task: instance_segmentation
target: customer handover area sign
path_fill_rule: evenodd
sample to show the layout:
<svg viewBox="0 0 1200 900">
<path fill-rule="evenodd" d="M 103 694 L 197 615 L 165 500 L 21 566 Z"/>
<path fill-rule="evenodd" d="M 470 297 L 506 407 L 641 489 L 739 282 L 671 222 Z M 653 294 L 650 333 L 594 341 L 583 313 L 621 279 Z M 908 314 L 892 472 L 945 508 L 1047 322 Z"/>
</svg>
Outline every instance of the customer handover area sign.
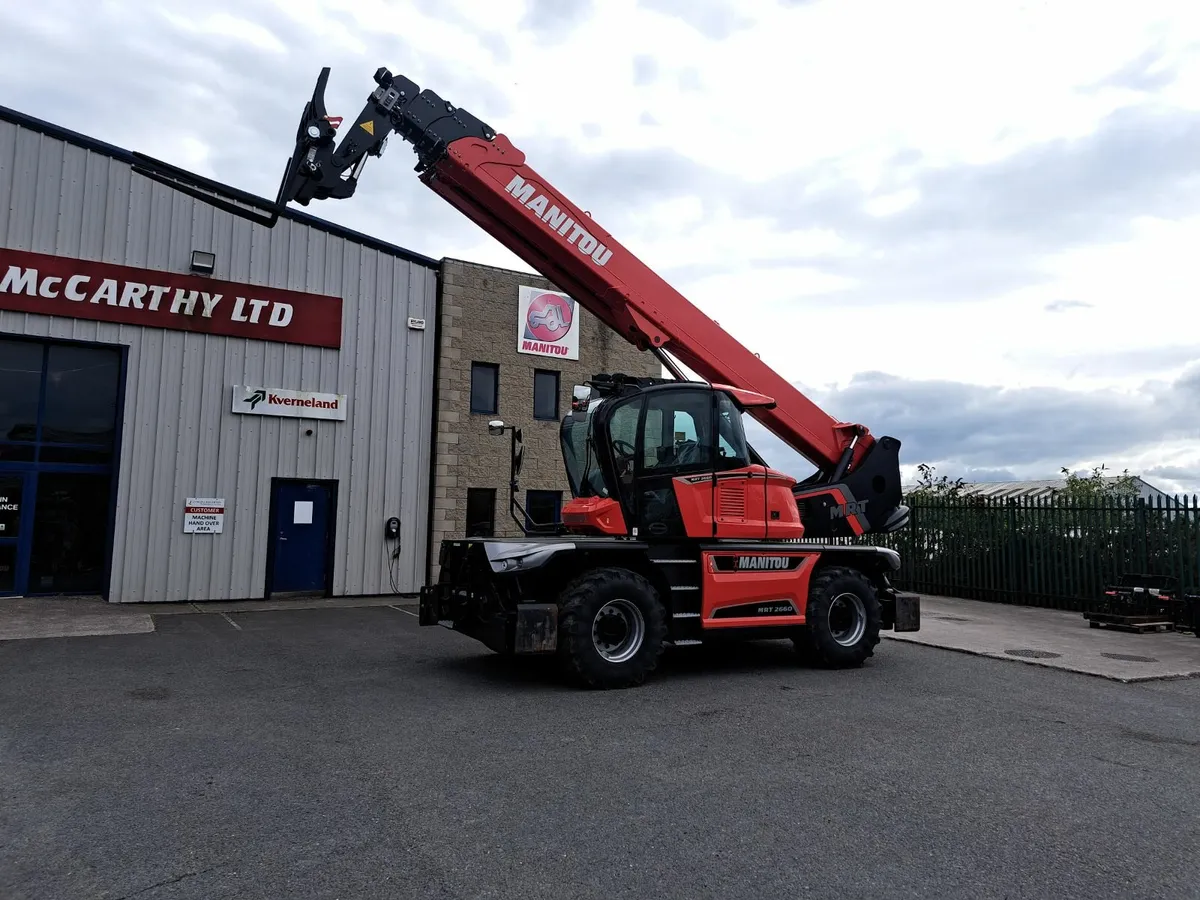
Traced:
<svg viewBox="0 0 1200 900">
<path fill-rule="evenodd" d="M 563 293 L 523 286 L 519 287 L 518 319 L 518 352 L 574 360 L 579 360 L 579 335 L 578 308 L 574 300 Z"/>
<path fill-rule="evenodd" d="M 288 390 L 255 386 L 234 385 L 232 411 L 236 413 L 335 420 L 346 420 L 346 395 Z"/>
<path fill-rule="evenodd" d="M 340 297 L 295 292 L 263 286 L 225 282 L 186 273 L 150 270 L 79 259 L 0 248 L 0 309 L 132 325 L 332 348 L 341 347 L 342 301 Z"/>
<path fill-rule="evenodd" d="M 187 498 L 185 503 L 184 520 L 184 533 L 209 533 L 218 534 L 223 532 L 223 525 L 225 509 L 225 499 L 213 498 Z"/>
</svg>

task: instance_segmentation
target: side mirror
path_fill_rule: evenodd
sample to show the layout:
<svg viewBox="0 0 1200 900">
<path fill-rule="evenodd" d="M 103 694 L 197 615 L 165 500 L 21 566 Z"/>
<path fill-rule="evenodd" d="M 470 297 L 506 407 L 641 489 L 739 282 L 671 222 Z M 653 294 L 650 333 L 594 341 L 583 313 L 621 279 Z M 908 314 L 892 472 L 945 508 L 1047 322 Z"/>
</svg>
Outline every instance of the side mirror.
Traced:
<svg viewBox="0 0 1200 900">
<path fill-rule="evenodd" d="M 573 420 L 581 422 L 586 421 L 590 402 L 592 397 L 592 391 L 591 386 L 584 384 L 574 386 L 572 395 L 571 410 Z"/>
<path fill-rule="evenodd" d="M 505 423 L 501 420 L 493 420 L 488 423 L 489 433 L 493 435 L 503 435 L 505 428 Z"/>
</svg>

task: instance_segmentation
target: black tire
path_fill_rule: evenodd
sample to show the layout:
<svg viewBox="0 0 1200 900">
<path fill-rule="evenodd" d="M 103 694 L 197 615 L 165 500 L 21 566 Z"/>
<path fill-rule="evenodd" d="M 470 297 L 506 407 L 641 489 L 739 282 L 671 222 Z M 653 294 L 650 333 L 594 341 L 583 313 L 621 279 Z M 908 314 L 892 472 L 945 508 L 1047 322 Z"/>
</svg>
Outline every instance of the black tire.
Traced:
<svg viewBox="0 0 1200 900">
<path fill-rule="evenodd" d="M 571 582 L 559 599 L 558 656 L 568 677 L 588 688 L 607 689 L 639 686 L 654 671 L 663 652 L 667 630 L 665 610 L 654 587 L 642 576 L 624 568 L 610 567 L 588 571 Z M 603 616 L 599 626 L 599 644 L 592 634 L 602 611 Z M 607 658 L 601 650 L 607 650 L 612 658 Z"/>
<path fill-rule="evenodd" d="M 806 626 L 793 640 L 797 651 L 803 660 L 831 668 L 857 667 L 863 665 L 879 642 L 882 624 L 880 605 L 872 583 L 860 572 L 852 568 L 830 566 L 817 569 L 810 583 L 806 612 Z"/>
</svg>

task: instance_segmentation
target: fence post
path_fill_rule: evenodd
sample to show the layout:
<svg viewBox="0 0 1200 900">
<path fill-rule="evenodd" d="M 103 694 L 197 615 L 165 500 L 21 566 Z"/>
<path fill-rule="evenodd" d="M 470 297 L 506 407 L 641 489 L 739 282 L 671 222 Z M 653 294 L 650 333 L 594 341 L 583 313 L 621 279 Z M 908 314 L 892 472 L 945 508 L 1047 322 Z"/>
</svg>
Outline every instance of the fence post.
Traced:
<svg viewBox="0 0 1200 900">
<path fill-rule="evenodd" d="M 1005 504 L 1005 508 L 1007 520 L 1009 571 L 1009 575 L 1006 587 L 1006 602 L 1012 602 L 1019 585 L 1021 569 L 1021 550 L 1018 529 L 1018 521 L 1017 498 L 1007 497 Z"/>
</svg>

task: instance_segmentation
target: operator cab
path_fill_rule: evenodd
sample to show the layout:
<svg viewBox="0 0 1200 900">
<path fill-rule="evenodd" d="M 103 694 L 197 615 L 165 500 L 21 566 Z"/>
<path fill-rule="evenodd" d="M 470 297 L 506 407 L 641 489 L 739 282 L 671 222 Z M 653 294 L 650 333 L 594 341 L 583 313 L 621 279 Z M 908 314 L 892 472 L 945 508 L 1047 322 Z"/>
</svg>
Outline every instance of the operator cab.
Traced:
<svg viewBox="0 0 1200 900">
<path fill-rule="evenodd" d="M 794 478 L 768 469 L 747 445 L 741 416 L 746 407 L 735 395 L 751 401 L 757 396 L 696 382 L 618 376 L 599 377 L 575 388 L 571 413 L 562 421 L 561 444 L 573 498 L 563 509 L 563 523 L 571 530 L 586 533 L 624 534 L 644 538 L 763 538 L 769 536 L 799 537 L 802 531 L 791 489 Z"/>
</svg>

